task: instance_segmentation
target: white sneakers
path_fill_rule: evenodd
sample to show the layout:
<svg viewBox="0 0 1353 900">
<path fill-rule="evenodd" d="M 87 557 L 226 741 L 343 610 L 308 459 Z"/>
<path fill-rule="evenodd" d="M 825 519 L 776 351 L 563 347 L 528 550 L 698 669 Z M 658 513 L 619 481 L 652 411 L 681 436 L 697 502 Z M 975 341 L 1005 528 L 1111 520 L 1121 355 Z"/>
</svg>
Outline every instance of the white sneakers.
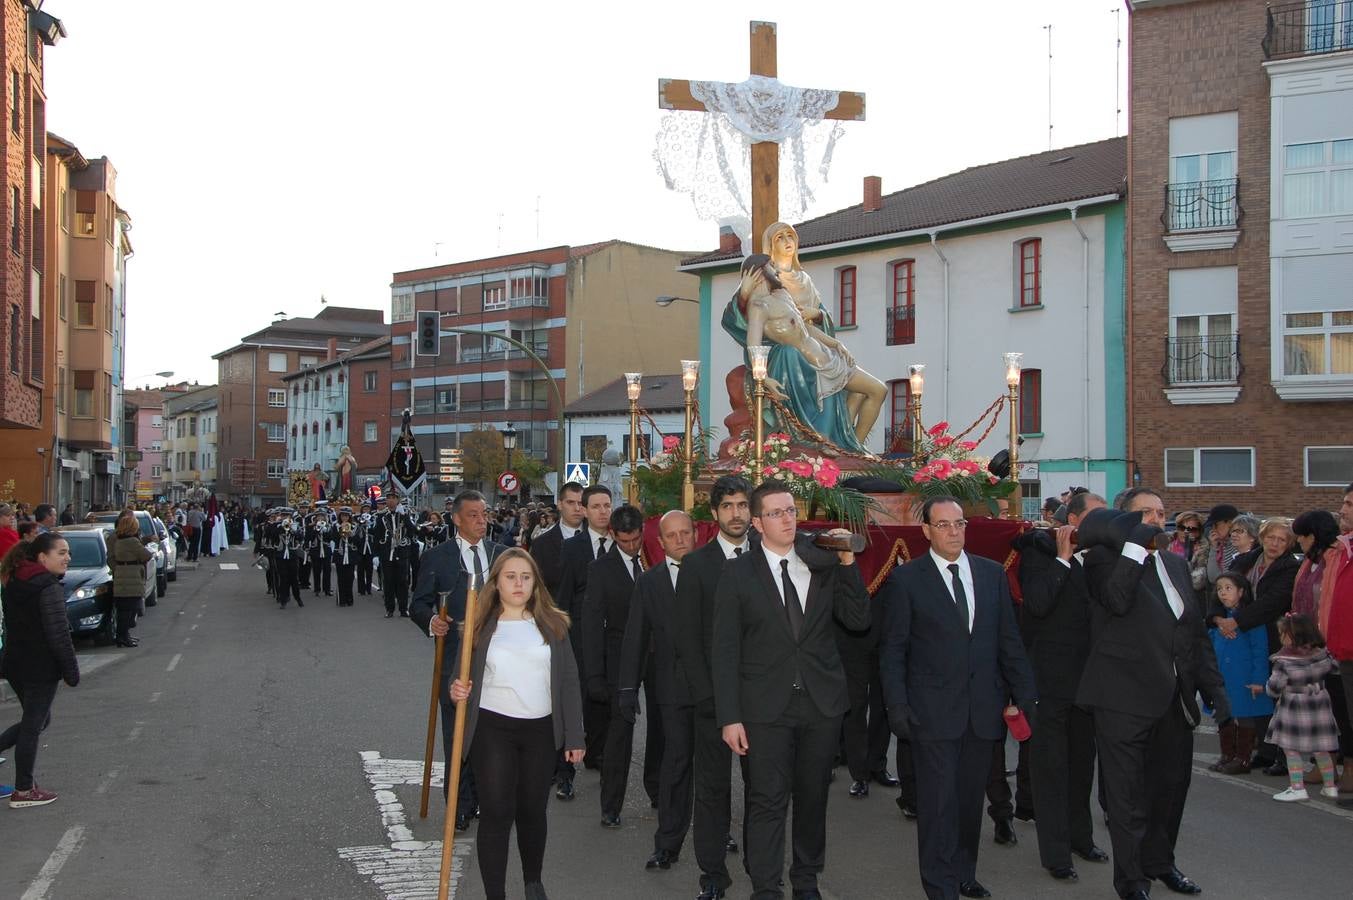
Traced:
<svg viewBox="0 0 1353 900">
<path fill-rule="evenodd" d="M 1339 794 L 1337 787 L 1323 787 L 1320 792 L 1322 797 L 1338 799 Z"/>
<path fill-rule="evenodd" d="M 1309 795 L 1304 787 L 1290 787 L 1272 796 L 1273 799 L 1280 802 L 1288 802 L 1303 801 L 1309 799 Z"/>
</svg>

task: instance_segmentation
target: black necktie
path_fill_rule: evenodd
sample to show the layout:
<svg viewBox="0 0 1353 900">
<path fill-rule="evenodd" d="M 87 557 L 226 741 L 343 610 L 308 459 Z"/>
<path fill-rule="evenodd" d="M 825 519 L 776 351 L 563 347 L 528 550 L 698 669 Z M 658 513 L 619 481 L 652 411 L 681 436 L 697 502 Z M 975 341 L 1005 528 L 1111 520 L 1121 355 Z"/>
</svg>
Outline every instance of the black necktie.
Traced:
<svg viewBox="0 0 1353 900">
<path fill-rule="evenodd" d="M 471 550 L 473 558 L 473 574 L 474 578 L 473 583 L 474 589 L 478 591 L 482 590 L 484 579 L 484 574 L 479 553 L 479 549 L 477 545 L 471 545 Z"/>
<path fill-rule="evenodd" d="M 956 606 L 961 616 L 961 621 L 966 631 L 971 631 L 968 600 L 965 588 L 960 576 L 960 568 L 958 564 L 954 563 L 947 566 L 952 576 L 952 585 Z"/>
<path fill-rule="evenodd" d="M 636 582 L 642 573 L 642 571 L 639 559 L 636 554 L 632 559 L 632 571 L 633 577 Z"/>
<path fill-rule="evenodd" d="M 597 559 L 606 554 L 606 539 L 603 537 L 598 539 Z"/>
<path fill-rule="evenodd" d="M 744 547 L 740 546 L 735 548 L 734 549 L 734 554 L 736 558 L 742 555 Z"/>
<path fill-rule="evenodd" d="M 789 560 L 780 560 L 782 586 L 786 611 L 792 634 L 797 641 L 805 618 L 798 593 L 795 585 L 789 574 Z"/>
</svg>

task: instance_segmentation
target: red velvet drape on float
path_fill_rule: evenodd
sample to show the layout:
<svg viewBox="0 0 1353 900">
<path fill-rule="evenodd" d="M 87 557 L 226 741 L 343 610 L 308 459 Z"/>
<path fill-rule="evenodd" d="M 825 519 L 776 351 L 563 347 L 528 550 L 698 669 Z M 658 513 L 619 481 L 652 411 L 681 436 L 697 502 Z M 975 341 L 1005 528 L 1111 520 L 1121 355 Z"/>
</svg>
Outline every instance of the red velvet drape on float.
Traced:
<svg viewBox="0 0 1353 900">
<path fill-rule="evenodd" d="M 894 567 L 926 553 L 930 547 L 919 526 L 887 526 L 871 524 L 865 532 L 870 544 L 858 557 L 861 573 L 871 595 L 878 590 Z M 1005 568 L 1013 596 L 1018 601 L 1021 597 L 1018 582 L 1018 554 L 1011 546 L 1012 541 L 1031 525 L 1025 522 L 974 516 L 969 522 L 966 537 L 966 548 L 969 553 L 995 560 Z M 644 557 L 648 565 L 656 564 L 664 559 L 659 537 L 659 517 L 651 517 L 645 522 Z M 714 538 L 717 528 L 713 521 L 696 522 L 696 545 L 701 546 Z M 798 523 L 801 530 L 816 531 L 839 527 L 836 523 L 813 521 Z"/>
</svg>

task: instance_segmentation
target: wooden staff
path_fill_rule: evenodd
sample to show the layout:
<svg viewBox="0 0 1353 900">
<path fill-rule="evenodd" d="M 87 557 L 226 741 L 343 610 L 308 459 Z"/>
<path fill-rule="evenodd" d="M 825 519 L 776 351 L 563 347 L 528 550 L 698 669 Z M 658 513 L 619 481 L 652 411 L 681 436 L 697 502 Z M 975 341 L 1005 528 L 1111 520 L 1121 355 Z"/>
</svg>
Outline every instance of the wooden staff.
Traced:
<svg viewBox="0 0 1353 900">
<path fill-rule="evenodd" d="M 443 843 L 440 870 L 438 900 L 448 900 L 450 875 L 455 835 L 454 826 L 462 764 L 465 723 L 468 700 L 456 704 L 446 816 L 443 831 Z M 467 591 L 465 622 L 461 639 L 459 667 L 459 681 L 470 682 L 473 640 L 476 619 L 477 591 L 472 587 Z"/>
<path fill-rule="evenodd" d="M 425 750 L 419 817 L 423 819 L 427 818 L 435 741 L 435 732 L 438 718 L 445 635 L 435 637 L 435 655 Z M 448 592 L 439 592 L 439 607 L 438 616 L 443 622 L 447 622 L 446 605 Z"/>
</svg>

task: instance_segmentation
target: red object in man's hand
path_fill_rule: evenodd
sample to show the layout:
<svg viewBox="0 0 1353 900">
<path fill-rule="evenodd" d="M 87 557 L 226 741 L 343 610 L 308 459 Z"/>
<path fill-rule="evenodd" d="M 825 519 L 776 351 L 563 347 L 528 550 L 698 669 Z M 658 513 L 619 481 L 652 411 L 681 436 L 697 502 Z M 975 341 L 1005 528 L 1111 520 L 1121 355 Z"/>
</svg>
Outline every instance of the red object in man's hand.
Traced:
<svg viewBox="0 0 1353 900">
<path fill-rule="evenodd" d="M 1031 729 L 1024 713 L 1018 706 L 1010 705 L 1005 708 L 1003 715 L 1011 736 L 1018 742 L 1027 741 L 1031 735 Z"/>
</svg>

